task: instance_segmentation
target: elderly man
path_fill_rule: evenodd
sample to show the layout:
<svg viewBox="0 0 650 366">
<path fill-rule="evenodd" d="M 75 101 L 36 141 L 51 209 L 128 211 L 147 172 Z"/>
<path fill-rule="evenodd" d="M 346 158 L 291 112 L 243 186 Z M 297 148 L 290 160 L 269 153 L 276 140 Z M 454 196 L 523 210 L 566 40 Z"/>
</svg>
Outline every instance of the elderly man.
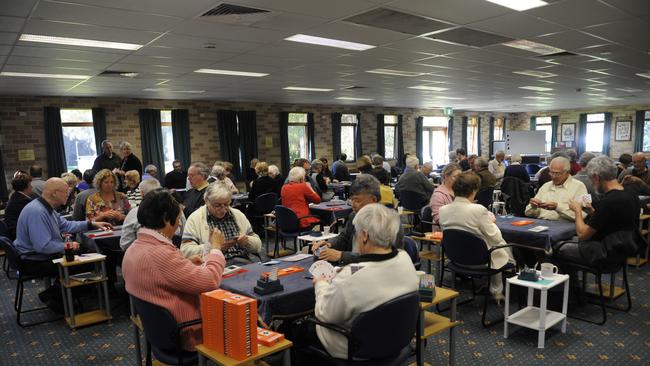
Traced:
<svg viewBox="0 0 650 366">
<path fill-rule="evenodd" d="M 113 144 L 109 140 L 105 140 L 101 142 L 102 153 L 95 160 L 92 169 L 97 172 L 103 169 L 108 169 L 112 171 L 115 169 L 120 169 L 122 165 L 122 161 L 120 157 L 113 153 Z"/>
<path fill-rule="evenodd" d="M 494 175 L 490 172 L 488 168 L 489 164 L 485 158 L 480 157 L 475 160 L 473 168 L 476 173 L 480 178 L 480 190 L 488 189 L 490 188 L 494 188 L 496 184 L 496 179 Z"/>
<path fill-rule="evenodd" d="M 420 172 L 428 179 L 429 179 L 430 175 L 433 171 L 433 165 L 431 161 L 427 161 L 429 162 L 425 162 L 420 168 Z"/>
<path fill-rule="evenodd" d="M 350 199 L 353 212 L 348 218 L 342 233 L 337 237 L 330 240 L 329 242 L 321 241 L 315 242 L 311 250 L 315 250 L 320 247 L 326 247 L 327 249 L 321 251 L 319 259 L 325 260 L 343 265 L 358 262 L 360 254 L 354 244 L 355 228 L 353 224 L 354 218 L 357 212 L 367 205 L 379 202 L 381 199 L 380 182 L 373 176 L 368 174 L 361 174 L 352 183 L 350 187 Z M 398 248 L 403 248 L 403 233 L 401 227 L 394 239 L 394 246 Z"/>
<path fill-rule="evenodd" d="M 590 152 L 585 152 L 579 158 L 578 162 L 581 168 L 581 170 L 576 173 L 573 177 L 577 180 L 581 181 L 586 187 L 588 193 L 592 195 L 592 199 L 596 197 L 593 196 L 596 194 L 592 185 L 591 179 L 588 175 L 586 168 L 587 164 L 596 156 Z"/>
<path fill-rule="evenodd" d="M 347 159 L 347 155 L 345 153 L 341 153 L 337 160 L 332 164 L 332 169 L 333 179 L 340 181 L 350 181 L 351 177 L 350 178 L 349 170 L 346 163 Z"/>
<path fill-rule="evenodd" d="M 572 221 L 576 220 L 574 211 L 569 206 L 570 200 L 577 200 L 582 196 L 587 194 L 587 189 L 583 183 L 573 178 L 570 174 L 571 167 L 568 159 L 564 157 L 556 157 L 551 162 L 548 168 L 548 171 L 551 177 L 551 181 L 544 184 L 539 190 L 536 196 L 530 200 L 530 204 L 526 207 L 525 216 L 551 220 L 558 220 L 562 219 Z"/>
<path fill-rule="evenodd" d="M 624 186 L 630 185 L 634 185 L 636 189 L 640 193 L 645 193 L 650 191 L 650 171 L 647 166 L 646 161 L 647 163 L 646 155 L 642 152 L 637 152 L 632 157 L 633 168 L 623 171 L 619 177 L 619 181 L 623 183 Z"/>
<path fill-rule="evenodd" d="M 41 166 L 37 164 L 30 166 L 29 173 L 32 179 L 31 186 L 32 184 L 33 193 L 40 196 L 44 190 L 45 181 L 42 177 L 43 173 L 43 170 Z"/>
<path fill-rule="evenodd" d="M 210 169 L 203 162 L 195 162 L 190 165 L 187 176 L 190 184 L 192 188 L 187 191 L 184 197 L 183 205 L 185 206 L 184 211 L 185 216 L 188 217 L 196 210 L 200 207 L 204 205 L 204 198 L 203 198 L 205 191 L 209 184 L 207 180 L 210 172 Z"/>
<path fill-rule="evenodd" d="M 409 171 L 401 175 L 400 179 L 395 186 L 395 190 L 399 195 L 399 192 L 406 191 L 415 192 L 420 198 L 420 200 L 424 205 L 429 202 L 430 196 L 432 195 L 434 188 L 433 184 L 418 170 L 419 162 L 418 158 L 414 156 L 409 156 L 406 161 L 406 165 L 409 169 Z"/>
<path fill-rule="evenodd" d="M 504 163 L 505 156 L 505 152 L 502 150 L 498 150 L 495 155 L 495 158 L 488 163 L 488 169 L 491 174 L 496 178 L 496 188 L 499 188 L 505 174 L 506 167 Z"/>
</svg>

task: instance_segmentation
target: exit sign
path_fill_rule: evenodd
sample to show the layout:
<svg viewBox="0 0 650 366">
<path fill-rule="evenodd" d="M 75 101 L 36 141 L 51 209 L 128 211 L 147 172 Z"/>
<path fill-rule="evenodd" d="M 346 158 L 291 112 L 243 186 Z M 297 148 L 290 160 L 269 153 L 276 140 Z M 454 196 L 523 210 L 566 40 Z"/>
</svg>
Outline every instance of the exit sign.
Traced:
<svg viewBox="0 0 650 366">
<path fill-rule="evenodd" d="M 452 116 L 453 114 L 453 108 L 451 107 L 445 107 L 444 110 L 444 115 L 447 116 Z"/>
</svg>

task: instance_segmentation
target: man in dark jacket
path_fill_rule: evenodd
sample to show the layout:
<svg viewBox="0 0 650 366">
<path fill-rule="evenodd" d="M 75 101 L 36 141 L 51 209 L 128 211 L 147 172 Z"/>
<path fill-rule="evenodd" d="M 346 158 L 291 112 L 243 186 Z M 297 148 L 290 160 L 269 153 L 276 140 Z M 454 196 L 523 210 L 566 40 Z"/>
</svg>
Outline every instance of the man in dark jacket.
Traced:
<svg viewBox="0 0 650 366">
<path fill-rule="evenodd" d="M 113 153 L 113 144 L 108 140 L 104 140 L 101 144 L 102 152 L 95 160 L 92 168 L 96 173 L 103 169 L 108 169 L 112 171 L 115 169 L 120 169 L 122 161 L 120 157 Z"/>
</svg>

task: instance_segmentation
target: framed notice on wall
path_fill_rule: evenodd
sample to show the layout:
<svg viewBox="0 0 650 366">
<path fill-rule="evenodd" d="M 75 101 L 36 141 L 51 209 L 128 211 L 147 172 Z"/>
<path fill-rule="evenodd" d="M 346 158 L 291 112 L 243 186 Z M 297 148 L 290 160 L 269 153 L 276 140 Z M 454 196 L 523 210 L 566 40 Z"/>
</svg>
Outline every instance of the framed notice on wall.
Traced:
<svg viewBox="0 0 650 366">
<path fill-rule="evenodd" d="M 631 134 L 632 122 L 630 121 L 617 121 L 615 127 L 615 132 L 616 130 L 615 137 L 615 141 L 630 141 L 631 139 Z"/>
<path fill-rule="evenodd" d="M 566 124 L 562 124 L 561 127 L 561 137 L 563 142 L 571 142 L 575 141 L 575 134 L 576 124 L 574 123 L 570 123 Z"/>
</svg>

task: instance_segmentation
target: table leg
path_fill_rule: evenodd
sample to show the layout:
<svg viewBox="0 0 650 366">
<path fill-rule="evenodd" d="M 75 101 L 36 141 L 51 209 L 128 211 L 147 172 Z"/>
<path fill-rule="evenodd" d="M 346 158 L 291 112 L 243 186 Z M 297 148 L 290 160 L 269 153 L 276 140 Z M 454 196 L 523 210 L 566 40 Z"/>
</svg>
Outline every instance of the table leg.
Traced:
<svg viewBox="0 0 650 366">
<path fill-rule="evenodd" d="M 418 320 L 416 335 L 416 362 L 417 366 L 424 366 L 423 359 L 423 349 L 424 345 L 421 337 L 424 332 L 424 310 L 420 309 L 420 314 Z"/>
<path fill-rule="evenodd" d="M 562 322 L 562 326 L 561 329 L 562 333 L 566 333 L 567 313 L 568 304 L 569 288 L 569 283 L 570 279 L 566 279 L 564 287 L 563 302 L 562 313 L 564 314 L 564 318 Z"/>
<path fill-rule="evenodd" d="M 201 366 L 205 366 L 207 365 L 206 358 L 202 353 L 198 352 L 198 365 Z"/>
<path fill-rule="evenodd" d="M 102 284 L 104 292 L 104 298 L 106 310 L 105 311 L 107 316 L 110 317 L 111 315 L 111 311 L 109 301 L 109 297 L 107 281 L 104 281 Z M 105 277 L 106 275 L 105 261 L 102 261 L 101 263 L 102 277 Z"/>
<path fill-rule="evenodd" d="M 527 297 L 527 306 L 532 306 L 533 304 L 534 292 L 533 288 L 528 288 Z"/>
<path fill-rule="evenodd" d="M 67 305 L 70 322 L 70 325 L 73 329 L 75 326 L 75 319 L 73 302 L 72 293 L 72 289 L 66 287 L 65 289 L 67 301 Z M 64 279 L 65 283 L 68 283 L 69 279 L 69 271 L 68 267 L 64 267 Z M 64 304 L 65 306 L 65 302 L 64 300 Z"/>
<path fill-rule="evenodd" d="M 451 327 L 453 328 L 450 328 L 449 339 L 450 348 L 449 349 L 450 354 L 449 359 L 449 365 L 452 366 L 455 364 L 455 354 L 454 333 L 455 327 Z M 455 322 L 456 321 L 457 313 L 456 315 L 457 309 L 457 298 L 453 298 L 451 302 L 451 321 Z"/>
<path fill-rule="evenodd" d="M 506 289 L 504 309 L 504 333 L 503 337 L 507 339 L 508 337 L 508 323 L 509 311 L 510 289 L 510 284 L 507 280 L 506 283 Z"/>
<path fill-rule="evenodd" d="M 544 348 L 545 334 L 546 326 L 545 322 L 546 318 L 547 298 L 547 290 L 541 290 L 540 299 L 540 311 L 539 309 L 540 316 L 539 325 L 538 344 L 538 348 Z"/>
<path fill-rule="evenodd" d="M 283 366 L 291 366 L 291 358 L 290 353 L 291 355 L 290 349 L 286 349 L 283 353 Z"/>
<path fill-rule="evenodd" d="M 61 285 L 61 292 L 63 301 L 64 309 L 64 314 L 66 318 L 70 316 L 68 307 L 67 302 L 66 289 L 64 285 L 65 281 L 64 277 L 63 268 L 60 264 L 58 268 Z"/>
</svg>

